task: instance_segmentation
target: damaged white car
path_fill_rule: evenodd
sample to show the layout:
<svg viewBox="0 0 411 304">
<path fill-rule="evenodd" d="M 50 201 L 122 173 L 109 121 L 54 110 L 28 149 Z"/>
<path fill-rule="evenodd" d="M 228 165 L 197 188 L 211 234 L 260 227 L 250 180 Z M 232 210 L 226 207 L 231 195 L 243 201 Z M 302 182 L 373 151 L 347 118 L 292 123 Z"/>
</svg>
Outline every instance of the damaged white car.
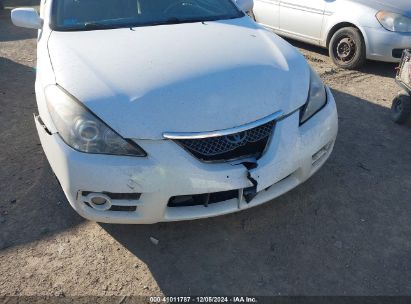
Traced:
<svg viewBox="0 0 411 304">
<path fill-rule="evenodd" d="M 303 56 L 286 42 L 254 22 L 244 12 L 253 8 L 250 0 L 153 0 L 42 0 L 39 16 L 34 9 L 21 8 L 11 11 L 14 25 L 39 29 L 36 92 L 39 114 L 34 118 L 44 151 L 72 207 L 85 218 L 96 221 L 114 223 L 149 223 L 195 219 L 227 214 L 259 205 L 283 194 L 305 181 L 323 165 L 333 149 L 338 127 L 336 104 L 330 91 L 306 62 Z"/>
</svg>

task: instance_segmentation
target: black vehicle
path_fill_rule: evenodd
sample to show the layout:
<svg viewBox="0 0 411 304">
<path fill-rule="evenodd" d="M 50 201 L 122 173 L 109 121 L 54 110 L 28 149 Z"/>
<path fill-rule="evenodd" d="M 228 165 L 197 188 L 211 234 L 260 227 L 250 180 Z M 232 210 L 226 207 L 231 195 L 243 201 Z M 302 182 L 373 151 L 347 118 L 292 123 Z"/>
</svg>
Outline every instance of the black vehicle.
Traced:
<svg viewBox="0 0 411 304">
<path fill-rule="evenodd" d="M 397 72 L 396 81 L 405 91 L 405 93 L 399 93 L 393 101 L 391 110 L 392 116 L 393 121 L 399 124 L 404 124 L 410 119 L 411 115 L 411 50 L 404 50 L 401 62 Z"/>
</svg>

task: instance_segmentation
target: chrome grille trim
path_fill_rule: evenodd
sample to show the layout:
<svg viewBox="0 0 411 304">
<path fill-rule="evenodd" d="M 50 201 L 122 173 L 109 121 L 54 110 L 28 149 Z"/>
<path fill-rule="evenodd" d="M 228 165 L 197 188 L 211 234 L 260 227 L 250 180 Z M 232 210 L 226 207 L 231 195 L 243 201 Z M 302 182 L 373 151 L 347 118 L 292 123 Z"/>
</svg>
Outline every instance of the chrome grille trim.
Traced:
<svg viewBox="0 0 411 304">
<path fill-rule="evenodd" d="M 178 140 L 184 147 L 193 152 L 201 154 L 207 157 L 211 156 L 215 156 L 232 151 L 244 146 L 258 142 L 262 140 L 267 139 L 271 136 L 273 129 L 275 125 L 275 121 L 273 119 L 272 121 L 252 129 L 243 132 L 232 134 L 225 136 L 197 139 L 192 139 Z M 232 142 L 227 139 L 227 137 L 236 136 L 236 135 L 241 136 L 242 140 L 238 142 Z"/>
<path fill-rule="evenodd" d="M 213 131 L 201 132 L 167 132 L 163 133 L 163 137 L 167 139 L 179 140 L 188 139 L 201 139 L 217 137 L 230 135 L 243 132 L 248 130 L 253 129 L 270 122 L 279 120 L 285 117 L 283 111 L 277 111 L 277 112 L 256 121 L 240 126 L 227 129 Z"/>
</svg>

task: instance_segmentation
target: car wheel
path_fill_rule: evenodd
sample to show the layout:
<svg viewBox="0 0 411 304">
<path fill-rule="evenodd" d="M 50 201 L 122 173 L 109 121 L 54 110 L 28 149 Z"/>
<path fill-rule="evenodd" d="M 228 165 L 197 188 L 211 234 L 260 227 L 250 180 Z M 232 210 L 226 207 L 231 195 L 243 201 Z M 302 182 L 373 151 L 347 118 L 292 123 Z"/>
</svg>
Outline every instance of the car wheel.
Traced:
<svg viewBox="0 0 411 304">
<path fill-rule="evenodd" d="M 393 101 L 391 109 L 391 114 L 392 118 L 395 123 L 402 124 L 406 123 L 411 116 L 411 98 L 409 95 L 403 94 L 399 94 Z"/>
<path fill-rule="evenodd" d="M 347 69 L 357 69 L 362 66 L 365 62 L 366 58 L 366 48 L 364 40 L 361 33 L 357 28 L 351 27 L 347 27 L 339 30 L 332 36 L 329 46 L 329 52 L 332 59 L 335 64 L 340 67 Z"/>
</svg>

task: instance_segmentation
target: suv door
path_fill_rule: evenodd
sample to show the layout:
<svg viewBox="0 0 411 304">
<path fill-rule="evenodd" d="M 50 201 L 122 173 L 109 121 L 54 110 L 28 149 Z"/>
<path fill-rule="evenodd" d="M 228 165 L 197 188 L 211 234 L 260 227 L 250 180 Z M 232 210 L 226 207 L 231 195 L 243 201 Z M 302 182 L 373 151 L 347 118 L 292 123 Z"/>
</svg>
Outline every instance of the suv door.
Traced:
<svg viewBox="0 0 411 304">
<path fill-rule="evenodd" d="M 280 31 L 287 35 L 301 40 L 305 40 L 310 42 L 319 43 L 321 36 L 322 29 L 326 4 L 326 0 L 281 0 L 280 7 Z"/>
<path fill-rule="evenodd" d="M 279 10 L 280 0 L 255 0 L 254 3 L 253 13 L 256 21 L 266 27 L 274 29 L 279 29 Z"/>
</svg>

